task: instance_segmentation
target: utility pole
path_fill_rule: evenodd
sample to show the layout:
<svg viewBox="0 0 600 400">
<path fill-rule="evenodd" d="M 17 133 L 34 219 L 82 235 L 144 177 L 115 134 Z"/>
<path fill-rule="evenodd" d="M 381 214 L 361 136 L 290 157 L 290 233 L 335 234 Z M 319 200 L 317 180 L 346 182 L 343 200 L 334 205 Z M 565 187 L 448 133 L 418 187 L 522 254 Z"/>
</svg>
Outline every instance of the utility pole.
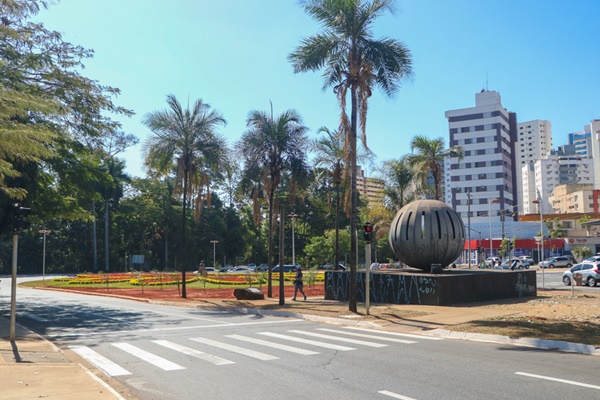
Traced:
<svg viewBox="0 0 600 400">
<path fill-rule="evenodd" d="M 468 268 L 471 269 L 471 252 L 470 231 L 470 212 L 471 198 L 471 194 L 470 189 L 468 192 L 467 190 L 468 206 L 468 212 L 467 216 L 468 222 L 468 233 L 467 231 L 468 236 L 467 241 L 468 239 Z"/>
</svg>

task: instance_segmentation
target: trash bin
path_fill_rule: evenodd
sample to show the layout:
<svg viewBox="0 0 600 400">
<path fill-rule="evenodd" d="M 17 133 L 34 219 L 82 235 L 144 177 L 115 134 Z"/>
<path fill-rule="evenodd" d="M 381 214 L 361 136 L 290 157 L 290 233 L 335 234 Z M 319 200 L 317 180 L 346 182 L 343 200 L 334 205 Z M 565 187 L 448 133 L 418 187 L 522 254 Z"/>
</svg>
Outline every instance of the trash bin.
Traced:
<svg viewBox="0 0 600 400">
<path fill-rule="evenodd" d="M 580 274 L 574 274 L 573 277 L 575 284 L 575 286 L 582 286 L 582 275 Z"/>
</svg>

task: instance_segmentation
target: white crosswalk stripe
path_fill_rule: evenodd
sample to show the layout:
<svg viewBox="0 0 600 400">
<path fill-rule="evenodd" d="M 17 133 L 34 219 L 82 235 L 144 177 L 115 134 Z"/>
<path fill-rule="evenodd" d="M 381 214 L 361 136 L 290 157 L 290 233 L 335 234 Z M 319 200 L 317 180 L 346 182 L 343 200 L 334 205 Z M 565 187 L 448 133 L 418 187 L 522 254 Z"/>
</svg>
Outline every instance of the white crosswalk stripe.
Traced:
<svg viewBox="0 0 600 400">
<path fill-rule="evenodd" d="M 328 343 L 306 339 L 293 336 L 275 333 L 269 332 L 260 332 L 259 334 L 271 337 L 297 342 L 330 349 L 335 350 L 343 351 L 347 351 L 356 350 L 355 348 Z"/>
<path fill-rule="evenodd" d="M 179 365 L 168 360 L 153 354 L 130 344 L 126 343 L 111 343 L 111 345 L 118 348 L 161 369 L 167 371 L 185 369 L 185 367 Z"/>
<path fill-rule="evenodd" d="M 347 351 L 355 350 L 359 347 L 372 347 L 381 348 L 393 343 L 404 344 L 413 344 L 418 342 L 414 339 L 437 340 L 443 340 L 443 338 L 433 338 L 422 336 L 354 327 L 341 327 L 336 329 L 330 328 L 316 328 L 312 330 L 289 330 L 284 334 L 265 331 L 256 334 L 273 340 L 263 340 L 252 335 L 242 335 L 234 334 L 222 336 L 224 340 L 233 340 L 247 343 L 246 347 L 257 345 L 281 351 L 302 355 L 316 355 L 321 353 L 309 348 L 314 347 L 324 348 L 328 350 Z M 116 376 L 131 375 L 131 372 L 86 346 L 69 346 L 72 350 L 109 376 Z M 163 348 L 208 362 L 218 366 L 235 364 L 236 362 L 213 354 L 167 340 L 151 340 L 150 342 Z M 113 346 L 129 354 L 166 371 L 181 370 L 187 368 L 128 343 L 109 343 Z M 215 350 L 219 349 L 264 361 L 275 360 L 279 357 L 254 350 L 203 337 L 195 337 L 186 339 L 200 344 L 211 347 Z M 334 342 L 354 343 L 357 347 L 349 347 Z M 299 347 L 286 344 L 281 342 L 292 342 L 306 345 Z"/>
<path fill-rule="evenodd" d="M 205 338 L 199 337 L 194 338 L 190 338 L 190 340 L 205 344 L 211 346 L 219 348 L 237 353 L 250 357 L 265 361 L 278 359 L 280 357 L 271 356 L 271 355 L 251 350 L 221 342 Z"/>
<path fill-rule="evenodd" d="M 386 337 L 379 336 L 375 336 L 372 334 L 368 334 L 364 333 L 364 334 L 332 329 L 324 328 L 320 328 L 319 331 L 335 333 L 352 336 L 357 337 L 361 337 L 378 340 L 398 343 L 405 344 L 412 344 L 417 343 L 416 341 Z M 372 332 L 377 332 L 376 330 Z"/>
<path fill-rule="evenodd" d="M 342 337 L 322 334 L 314 332 L 305 331 L 299 330 L 290 330 L 289 332 L 303 335 L 325 339 L 355 344 L 378 348 L 385 347 L 388 345 L 379 343 Z"/>
<path fill-rule="evenodd" d="M 227 335 L 227 337 L 260 345 L 269 347 L 294 353 L 304 355 L 313 355 L 320 353 L 313 351 L 299 348 L 262 340 L 239 335 Z"/>
<path fill-rule="evenodd" d="M 152 342 L 162 346 L 179 352 L 188 355 L 210 362 L 215 365 L 222 365 L 235 364 L 235 362 L 216 356 L 208 354 L 198 350 L 194 349 L 181 345 L 165 340 L 155 340 Z"/>
<path fill-rule="evenodd" d="M 69 346 L 69 348 L 80 356 L 85 359 L 97 368 L 101 370 L 106 374 L 110 376 L 118 376 L 129 375 L 132 373 L 127 370 L 103 356 L 86 346 Z"/>
</svg>

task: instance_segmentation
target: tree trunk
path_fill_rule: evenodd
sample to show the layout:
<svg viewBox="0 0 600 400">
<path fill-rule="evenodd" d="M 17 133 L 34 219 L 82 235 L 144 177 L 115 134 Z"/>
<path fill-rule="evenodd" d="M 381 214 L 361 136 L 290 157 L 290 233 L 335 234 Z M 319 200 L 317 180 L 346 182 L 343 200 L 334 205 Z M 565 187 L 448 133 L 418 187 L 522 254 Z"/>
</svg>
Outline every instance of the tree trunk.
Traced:
<svg viewBox="0 0 600 400">
<path fill-rule="evenodd" d="M 272 230 L 273 208 L 273 199 L 274 195 L 272 187 L 269 196 L 269 215 L 268 238 L 268 272 L 267 293 L 267 297 L 272 298 L 272 272 L 273 264 L 272 253 L 273 249 L 272 240 Z"/>
<path fill-rule="evenodd" d="M 187 191 L 188 177 L 188 172 L 187 167 L 184 171 L 183 201 L 182 220 L 182 264 L 181 268 L 182 274 L 182 293 L 181 291 L 182 298 L 187 298 L 186 285 L 186 228 Z"/>
<path fill-rule="evenodd" d="M 356 297 L 357 283 L 357 234 L 356 230 L 357 222 L 357 198 L 356 185 L 357 159 L 356 155 L 357 149 L 357 97 L 355 84 L 352 84 L 351 91 L 351 120 L 350 143 L 351 182 L 351 213 L 350 224 L 351 238 L 350 271 L 349 300 L 349 312 L 357 312 L 357 301 Z"/>
<path fill-rule="evenodd" d="M 284 203 L 285 202 L 281 201 L 280 208 L 280 215 L 279 248 L 279 263 L 280 267 L 279 274 L 279 305 L 285 305 L 285 284 L 284 277 L 285 273 L 284 268 L 284 240 L 285 214 Z"/>
</svg>

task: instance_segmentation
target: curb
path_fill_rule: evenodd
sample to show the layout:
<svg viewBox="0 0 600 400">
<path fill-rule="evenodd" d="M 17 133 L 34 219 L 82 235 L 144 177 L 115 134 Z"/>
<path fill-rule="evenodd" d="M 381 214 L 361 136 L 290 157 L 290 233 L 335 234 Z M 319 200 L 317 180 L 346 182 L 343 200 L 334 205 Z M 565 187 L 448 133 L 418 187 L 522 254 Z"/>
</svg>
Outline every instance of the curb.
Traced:
<svg viewBox="0 0 600 400">
<path fill-rule="evenodd" d="M 600 356 L 600 347 L 578 343 L 551 340 L 527 338 L 511 338 L 506 336 L 452 331 L 441 329 L 435 329 L 430 331 L 420 332 L 421 335 L 463 340 L 482 342 L 506 344 L 517 346 L 573 353 L 596 356 Z M 340 318 L 325 317 L 291 312 L 240 307 L 213 306 L 212 308 L 244 314 L 264 315 L 293 318 L 317 322 L 330 323 L 328 324 L 357 326 L 375 329 L 382 329 L 377 323 L 362 321 L 356 321 Z M 208 307 L 196 306 L 199 308 L 210 308 Z"/>
<path fill-rule="evenodd" d="M 425 333 L 428 335 L 453 339 L 474 341 L 506 344 L 518 346 L 535 348 L 540 349 L 582 354 L 596 356 L 600 356 L 600 347 L 578 343 L 562 341 L 527 338 L 514 338 L 498 335 L 463 332 L 458 332 L 440 329 L 436 329 Z"/>
</svg>

